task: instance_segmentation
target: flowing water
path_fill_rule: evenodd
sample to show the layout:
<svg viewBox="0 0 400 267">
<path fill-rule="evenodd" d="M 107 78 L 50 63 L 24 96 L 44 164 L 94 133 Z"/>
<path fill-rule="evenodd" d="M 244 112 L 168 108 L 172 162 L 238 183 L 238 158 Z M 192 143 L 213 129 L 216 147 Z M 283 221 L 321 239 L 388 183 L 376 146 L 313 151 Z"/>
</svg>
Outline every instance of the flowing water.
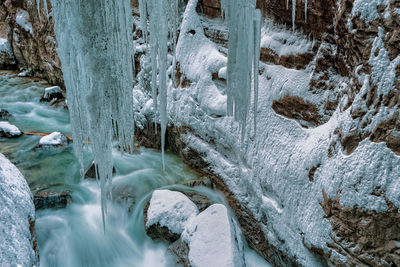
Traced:
<svg viewBox="0 0 400 267">
<path fill-rule="evenodd" d="M 100 189 L 95 180 L 88 179 L 80 180 L 79 165 L 70 146 L 46 149 L 37 147 L 40 136 L 25 135 L 14 139 L 0 138 L 0 152 L 6 155 L 23 173 L 33 193 L 46 189 L 67 191 L 71 192 L 72 202 L 62 209 L 47 209 L 37 211 L 36 227 L 41 266 L 69 266 L 73 267 L 86 266 L 150 266 L 175 266 L 167 251 L 168 243 L 153 240 L 145 235 L 142 210 L 154 189 L 165 188 L 198 191 L 207 196 L 215 202 L 226 204 L 223 196 L 219 193 L 203 187 L 189 188 L 178 184 L 193 180 L 199 179 L 198 174 L 188 169 L 177 156 L 167 152 L 165 159 L 166 170 L 163 172 L 160 152 L 142 148 L 134 155 L 123 155 L 115 149 L 113 153 L 113 161 L 116 171 L 113 180 L 113 196 L 115 201 L 108 203 L 108 214 L 106 220 L 106 229 L 104 233 L 101 216 Z M 8 120 L 24 132 L 35 132 L 48 133 L 59 131 L 67 135 L 71 134 L 68 111 L 62 108 L 55 108 L 39 101 L 44 89 L 48 85 L 44 82 L 26 78 L 20 78 L 10 72 L 0 72 L 0 107 L 9 111 L 13 116 Z M 249 248 L 245 247 L 246 266 L 262 267 L 271 266 Z M 85 157 L 85 161 L 88 166 L 92 157 L 89 152 Z"/>
</svg>

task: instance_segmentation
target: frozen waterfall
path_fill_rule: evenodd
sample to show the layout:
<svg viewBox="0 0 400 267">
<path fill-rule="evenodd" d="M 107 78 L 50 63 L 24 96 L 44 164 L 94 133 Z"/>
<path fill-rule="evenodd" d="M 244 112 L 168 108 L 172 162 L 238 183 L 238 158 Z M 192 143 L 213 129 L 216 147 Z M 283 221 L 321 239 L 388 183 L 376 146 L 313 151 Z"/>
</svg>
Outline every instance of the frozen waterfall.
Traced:
<svg viewBox="0 0 400 267">
<path fill-rule="evenodd" d="M 132 152 L 134 139 L 134 125 L 132 93 L 133 79 L 133 67 L 132 63 L 134 52 L 132 37 L 132 20 L 130 0 L 52 0 L 53 14 L 59 54 L 62 64 L 62 69 L 66 88 L 74 140 L 74 148 L 83 170 L 83 151 L 89 141 L 93 150 L 94 160 L 98 168 L 102 198 L 102 207 L 103 223 L 106 210 L 106 201 L 110 196 L 111 192 L 112 164 L 112 140 L 114 136 L 118 139 L 121 150 Z"/>
</svg>

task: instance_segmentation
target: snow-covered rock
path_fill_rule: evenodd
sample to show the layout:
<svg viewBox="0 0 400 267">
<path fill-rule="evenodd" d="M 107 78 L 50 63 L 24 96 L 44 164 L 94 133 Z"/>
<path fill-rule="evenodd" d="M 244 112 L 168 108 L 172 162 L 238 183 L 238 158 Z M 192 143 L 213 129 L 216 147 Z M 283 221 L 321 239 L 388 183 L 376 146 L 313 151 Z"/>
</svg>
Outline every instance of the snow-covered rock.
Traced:
<svg viewBox="0 0 400 267">
<path fill-rule="evenodd" d="M 37 255 L 34 249 L 34 234 L 30 231 L 34 231 L 35 211 L 30 190 L 26 181 L 18 169 L 7 159 L 0 152 L 0 266 L 35 266 L 38 264 L 37 259 Z"/>
<path fill-rule="evenodd" d="M 39 142 L 39 146 L 62 146 L 67 144 L 68 143 L 68 139 L 66 136 L 59 132 L 54 132 L 41 138 Z"/>
<path fill-rule="evenodd" d="M 48 102 L 53 100 L 54 99 L 64 99 L 64 97 L 62 93 L 62 89 L 58 86 L 51 86 L 53 87 L 49 87 L 45 88 L 45 90 L 43 96 L 42 95 L 41 101 L 43 101 Z"/>
<path fill-rule="evenodd" d="M 8 122 L 4 121 L 0 121 L 0 137 L 6 137 L 10 138 L 17 137 L 22 135 L 22 133 L 16 126 L 11 124 Z"/>
<path fill-rule="evenodd" d="M 243 266 L 243 256 L 240 241 L 241 243 L 240 237 L 236 230 L 225 206 L 221 204 L 214 204 L 189 221 L 182 235 L 182 240 L 189 245 L 189 262 L 191 267 L 239 267 Z"/>
<path fill-rule="evenodd" d="M 182 193 L 176 191 L 164 190 L 157 190 L 153 192 L 147 212 L 146 230 L 149 234 L 149 228 L 153 226 L 165 227 L 173 234 L 177 235 L 177 238 L 182 233 L 189 219 L 196 216 L 199 212 L 197 206 L 186 196 Z"/>
</svg>

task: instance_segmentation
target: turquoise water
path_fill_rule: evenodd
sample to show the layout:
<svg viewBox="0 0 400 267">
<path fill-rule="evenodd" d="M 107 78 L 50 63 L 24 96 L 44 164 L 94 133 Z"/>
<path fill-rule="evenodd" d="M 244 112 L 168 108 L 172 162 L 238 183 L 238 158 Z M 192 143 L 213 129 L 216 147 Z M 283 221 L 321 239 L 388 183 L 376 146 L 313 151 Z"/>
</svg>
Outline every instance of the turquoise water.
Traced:
<svg viewBox="0 0 400 267">
<path fill-rule="evenodd" d="M 161 156 L 158 151 L 140 148 L 137 154 L 123 155 L 114 149 L 113 159 L 116 172 L 113 181 L 113 197 L 123 196 L 126 201 L 113 201 L 108 203 L 108 213 L 106 221 L 106 230 L 104 234 L 100 208 L 100 190 L 95 180 L 88 179 L 81 181 L 78 163 L 73 153 L 71 145 L 59 148 L 45 149 L 36 147 L 41 136 L 24 136 L 13 139 L 0 138 L 0 152 L 6 155 L 23 173 L 33 193 L 44 188 L 71 191 L 72 201 L 65 209 L 50 209 L 37 211 L 36 227 L 40 256 L 40 266 L 69 266 L 73 267 L 86 266 L 175 266 L 166 252 L 168 244 L 152 240 L 145 235 L 142 212 L 143 207 L 154 189 L 179 187 L 180 190 L 191 190 L 200 191 L 216 202 L 225 204 L 225 200 L 219 193 L 203 187 L 189 188 L 177 184 L 187 181 L 199 179 L 198 174 L 192 171 L 173 153 L 166 153 L 166 171 L 162 170 Z M 51 107 L 46 103 L 38 102 L 47 84 L 30 79 L 17 77 L 13 74 L 0 71 L 0 107 L 8 110 L 13 116 L 8 120 L 24 132 L 35 132 L 50 133 L 57 130 L 70 136 L 71 130 L 69 123 L 68 110 Z M 246 247 L 245 251 L 247 266 L 261 267 L 269 265 L 253 251 Z M 86 166 L 91 160 L 92 156 L 88 152 L 85 156 Z"/>
</svg>

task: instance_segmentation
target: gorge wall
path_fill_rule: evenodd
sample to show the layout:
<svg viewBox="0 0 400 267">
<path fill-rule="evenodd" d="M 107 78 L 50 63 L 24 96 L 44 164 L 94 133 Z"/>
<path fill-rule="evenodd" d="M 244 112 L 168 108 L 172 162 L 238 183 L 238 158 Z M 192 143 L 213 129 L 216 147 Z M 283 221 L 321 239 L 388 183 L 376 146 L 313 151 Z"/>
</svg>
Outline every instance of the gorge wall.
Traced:
<svg viewBox="0 0 400 267">
<path fill-rule="evenodd" d="M 238 125 L 226 116 L 225 79 L 223 69 L 226 65 L 227 31 L 219 17 L 221 12 L 219 0 L 201 0 L 196 12 L 186 12 L 179 39 L 177 58 L 179 67 L 175 77 L 178 87 L 170 89 L 168 103 L 170 118 L 168 147 L 179 153 L 193 166 L 207 171 L 227 192 L 250 243 L 258 252 L 276 266 L 400 266 L 400 178 L 400 119 L 399 115 L 400 97 L 400 0 L 308 0 L 306 22 L 304 1 L 297 1 L 295 21 L 296 31 L 292 32 L 292 0 L 286 8 L 286 0 L 258 0 L 257 4 L 266 20 L 262 32 L 259 107 L 257 111 L 258 128 L 254 133 L 251 123 L 255 116 L 252 111 L 247 129 L 247 140 L 243 145 L 239 141 Z M 47 19 L 42 0 L 40 19 L 34 1 L 9 1 L 1 1 L 0 16 L 5 19 L 0 26 L 0 35 L 9 41 L 17 65 L 55 84 L 62 84 L 62 76 L 52 26 L 51 11 Z M 147 88 L 149 72 L 145 54 L 139 48 L 136 65 L 139 81 L 134 90 L 136 105 L 138 136 L 141 144 L 157 147 L 159 138 L 153 134 L 151 123 L 154 113 L 151 108 L 151 98 Z M 263 236 L 255 240 L 248 237 L 260 231 L 250 231 L 245 225 L 250 223 L 254 229 L 260 229 Z M 140 26 L 136 25 L 135 37 L 138 49 L 142 43 Z M 133 0 L 134 16 L 137 16 L 137 1 Z M 25 16 L 25 23 L 21 23 L 21 15 Z M 46 6 L 51 9 L 50 0 Z"/>
</svg>

